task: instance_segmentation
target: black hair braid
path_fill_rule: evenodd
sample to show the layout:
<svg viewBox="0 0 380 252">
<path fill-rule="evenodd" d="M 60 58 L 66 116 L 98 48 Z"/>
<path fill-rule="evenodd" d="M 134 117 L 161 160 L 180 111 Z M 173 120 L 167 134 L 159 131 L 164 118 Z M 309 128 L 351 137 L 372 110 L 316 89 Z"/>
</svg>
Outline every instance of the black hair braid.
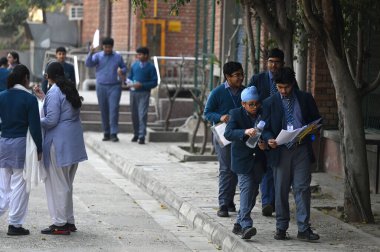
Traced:
<svg viewBox="0 0 380 252">
<path fill-rule="evenodd" d="M 80 108 L 82 105 L 82 103 L 83 97 L 80 96 L 75 86 L 75 84 L 64 77 L 62 76 L 57 76 L 56 80 L 55 81 L 56 85 L 60 88 L 61 92 L 66 95 L 66 99 L 70 102 L 72 106 L 76 109 Z"/>
</svg>

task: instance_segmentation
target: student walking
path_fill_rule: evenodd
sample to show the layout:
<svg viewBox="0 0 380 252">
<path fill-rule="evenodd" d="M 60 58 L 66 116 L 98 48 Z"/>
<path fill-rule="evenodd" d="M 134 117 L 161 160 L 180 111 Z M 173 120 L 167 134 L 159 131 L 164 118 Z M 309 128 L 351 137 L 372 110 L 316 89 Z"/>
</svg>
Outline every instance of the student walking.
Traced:
<svg viewBox="0 0 380 252">
<path fill-rule="evenodd" d="M 291 186 L 294 195 L 296 207 L 296 217 L 298 228 L 297 238 L 301 240 L 311 241 L 319 239 L 319 235 L 314 233 L 309 223 L 310 217 L 310 211 L 311 193 L 310 189 L 311 175 L 310 165 L 315 159 L 312 148 L 311 139 L 307 137 L 300 142 L 283 144 L 279 146 L 275 140 L 281 130 L 290 128 L 297 129 L 320 118 L 319 112 L 315 102 L 311 94 L 299 90 L 295 88 L 296 82 L 294 71 L 290 68 L 284 67 L 274 74 L 274 80 L 279 92 L 263 101 L 263 116 L 266 120 L 266 124 L 262 135 L 263 139 L 267 142 L 270 148 L 268 161 L 273 169 L 275 189 L 276 235 L 273 237 L 278 240 L 283 240 L 288 239 L 286 232 L 289 226 L 290 216 L 288 199 Z"/>
<path fill-rule="evenodd" d="M 48 65 L 47 72 L 47 78 L 51 87 L 47 93 L 44 102 L 43 108 L 45 116 L 41 120 L 41 126 L 45 130 L 43 147 L 44 153 L 44 163 L 47 174 L 45 185 L 49 212 L 52 219 L 53 224 L 40 232 L 43 234 L 66 235 L 77 230 L 75 223 L 73 207 L 73 183 L 79 162 L 87 160 L 87 156 L 84 143 L 83 131 L 80 119 L 80 109 L 82 102 L 74 83 L 65 78 L 63 65 L 58 62 L 53 62 Z M 42 93 L 38 88 L 34 90 L 40 98 L 44 98 Z"/>
<path fill-rule="evenodd" d="M 226 81 L 210 92 L 205 108 L 204 113 L 205 118 L 214 125 L 220 123 L 226 123 L 230 120 L 228 114 L 230 110 L 241 106 L 241 93 L 244 88 L 242 85 L 244 78 L 244 72 L 241 63 L 237 62 L 226 62 L 223 67 L 223 73 Z M 231 168 L 231 145 L 221 147 L 217 141 L 216 136 L 214 136 L 213 140 L 219 163 L 219 194 L 218 198 L 219 204 L 219 209 L 216 214 L 220 217 L 228 217 L 230 212 L 235 212 L 236 210 L 234 202 L 234 198 L 237 182 L 237 177 Z"/>
<path fill-rule="evenodd" d="M 240 206 L 235 224 L 232 232 L 241 236 L 242 239 L 249 239 L 257 233 L 256 229 L 253 225 L 253 221 L 251 217 L 251 212 L 255 204 L 259 186 L 264 170 L 266 161 L 264 152 L 260 149 L 266 148 L 266 144 L 260 141 L 256 147 L 252 148 L 246 145 L 246 141 L 251 137 L 255 137 L 258 133 L 255 127 L 260 117 L 260 109 L 259 96 L 255 87 L 254 86 L 244 89 L 241 94 L 242 107 L 231 110 L 229 114 L 229 118 L 224 135 L 227 140 L 231 141 L 231 157 L 232 161 L 231 170 L 237 174 L 240 191 Z"/>
<path fill-rule="evenodd" d="M 87 67 L 96 67 L 96 91 L 102 119 L 102 126 L 104 134 L 103 141 L 111 141 L 115 142 L 119 141 L 117 135 L 119 131 L 118 125 L 119 115 L 119 106 L 122 89 L 121 85 L 121 81 L 118 77 L 125 75 L 127 70 L 125 64 L 121 55 L 113 50 L 114 40 L 111 38 L 105 38 L 102 42 L 102 51 L 95 53 L 95 48 L 91 47 L 85 63 Z"/>
<path fill-rule="evenodd" d="M 37 149 L 38 160 L 40 160 L 42 155 L 42 138 L 40 124 L 40 119 L 37 99 L 27 90 L 29 83 L 30 73 L 27 67 L 23 65 L 17 65 L 10 74 L 8 78 L 8 89 L 0 93 L 0 116 L 2 120 L 2 130 L 0 140 L 0 216 L 4 214 L 9 208 L 8 229 L 7 235 L 28 235 L 30 231 L 22 227 L 25 220 L 27 213 L 29 198 L 29 193 L 26 189 L 26 182 L 23 177 L 23 170 L 32 164 L 25 163 L 26 157 L 26 137 L 29 130 Z"/>
<path fill-rule="evenodd" d="M 270 96 L 278 93 L 276 86 L 276 84 L 273 79 L 273 74 L 275 73 L 284 66 L 284 55 L 283 51 L 277 48 L 274 48 L 269 51 L 267 61 L 267 66 L 268 70 L 252 76 L 248 85 L 249 86 L 256 86 L 259 96 L 261 102 Z M 272 214 L 275 210 L 275 194 L 274 187 L 273 172 L 272 168 L 268 166 L 260 184 L 262 207 L 262 216 L 272 216 Z"/>
<path fill-rule="evenodd" d="M 132 64 L 131 70 L 128 76 L 127 83 L 130 83 L 130 101 L 132 113 L 133 131 L 133 135 L 132 142 L 137 142 L 140 144 L 145 144 L 145 140 L 147 123 L 149 103 L 150 96 L 151 90 L 157 86 L 158 77 L 157 76 L 156 70 L 153 64 L 149 62 L 149 49 L 146 47 L 140 47 L 136 50 L 137 54 L 137 61 Z"/>
<path fill-rule="evenodd" d="M 10 72 L 7 68 L 8 68 L 8 65 L 7 58 L 3 57 L 1 58 L 0 59 L 0 92 L 6 90 L 7 88 L 7 79 Z"/>
</svg>

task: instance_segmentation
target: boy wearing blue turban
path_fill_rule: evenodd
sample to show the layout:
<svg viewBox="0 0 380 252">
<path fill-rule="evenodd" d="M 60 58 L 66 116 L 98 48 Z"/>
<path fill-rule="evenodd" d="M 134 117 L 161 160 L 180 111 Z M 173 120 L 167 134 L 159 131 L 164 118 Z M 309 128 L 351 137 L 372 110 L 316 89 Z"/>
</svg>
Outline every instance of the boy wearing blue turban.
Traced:
<svg viewBox="0 0 380 252">
<path fill-rule="evenodd" d="M 231 167 L 233 172 L 237 173 L 240 192 L 240 209 L 232 232 L 241 236 L 242 239 L 249 239 L 256 234 L 256 228 L 253 227 L 253 222 L 250 215 L 255 203 L 258 190 L 265 167 L 265 156 L 262 150 L 266 148 L 266 143 L 259 141 L 257 145 L 252 149 L 245 144 L 249 137 L 255 137 L 259 132 L 255 126 L 260 119 L 259 113 L 261 113 L 258 93 L 256 87 L 252 86 L 243 90 L 241 94 L 241 101 L 242 107 L 231 110 L 229 114 L 230 119 L 227 124 L 224 136 L 227 140 L 231 141 L 231 156 L 232 162 Z"/>
</svg>

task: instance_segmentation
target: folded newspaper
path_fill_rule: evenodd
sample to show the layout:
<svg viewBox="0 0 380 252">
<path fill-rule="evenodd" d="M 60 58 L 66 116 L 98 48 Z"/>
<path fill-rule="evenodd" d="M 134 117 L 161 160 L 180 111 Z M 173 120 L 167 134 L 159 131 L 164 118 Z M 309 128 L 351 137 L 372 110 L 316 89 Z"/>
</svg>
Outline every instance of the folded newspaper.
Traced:
<svg viewBox="0 0 380 252">
<path fill-rule="evenodd" d="M 211 127 L 211 129 L 217 141 L 222 148 L 226 146 L 231 143 L 231 142 L 227 140 L 224 136 L 225 129 L 226 127 L 226 123 L 220 123 Z"/>
<path fill-rule="evenodd" d="M 322 118 L 320 118 L 300 128 L 290 131 L 286 130 L 282 130 L 279 134 L 276 139 L 277 145 L 281 145 L 286 144 L 290 142 L 300 142 L 308 135 L 314 133 L 316 129 L 317 129 L 322 125 L 318 122 L 320 122 Z"/>
</svg>

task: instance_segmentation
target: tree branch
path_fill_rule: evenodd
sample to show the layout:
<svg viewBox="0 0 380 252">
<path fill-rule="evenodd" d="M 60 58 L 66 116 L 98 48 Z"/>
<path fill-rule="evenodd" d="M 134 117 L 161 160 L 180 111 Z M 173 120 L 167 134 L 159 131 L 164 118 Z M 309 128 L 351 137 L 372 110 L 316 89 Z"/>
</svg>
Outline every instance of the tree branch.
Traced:
<svg viewBox="0 0 380 252">
<path fill-rule="evenodd" d="M 348 49 L 345 50 L 346 58 L 346 59 L 348 67 L 351 77 L 354 81 L 355 83 L 356 81 L 356 76 L 354 70 L 352 59 L 351 55 L 350 54 Z"/>
<path fill-rule="evenodd" d="M 312 0 L 302 0 L 303 8 L 303 10 L 305 17 L 310 25 L 310 26 L 320 39 L 322 37 L 323 31 L 322 25 L 320 21 L 317 19 L 312 10 L 311 1 Z"/>
<path fill-rule="evenodd" d="M 362 15 L 360 11 L 358 13 L 357 41 L 357 54 L 356 73 L 356 79 L 355 84 L 358 89 L 361 89 L 363 86 L 362 80 L 363 70 L 363 46 L 364 48 L 363 41 L 363 30 L 361 25 L 362 21 Z"/>
<path fill-rule="evenodd" d="M 361 90 L 360 94 L 363 96 L 369 93 L 374 90 L 380 86 L 380 71 L 379 71 L 377 76 L 375 80 L 371 83 L 368 85 L 367 85 L 363 88 Z"/>
</svg>

